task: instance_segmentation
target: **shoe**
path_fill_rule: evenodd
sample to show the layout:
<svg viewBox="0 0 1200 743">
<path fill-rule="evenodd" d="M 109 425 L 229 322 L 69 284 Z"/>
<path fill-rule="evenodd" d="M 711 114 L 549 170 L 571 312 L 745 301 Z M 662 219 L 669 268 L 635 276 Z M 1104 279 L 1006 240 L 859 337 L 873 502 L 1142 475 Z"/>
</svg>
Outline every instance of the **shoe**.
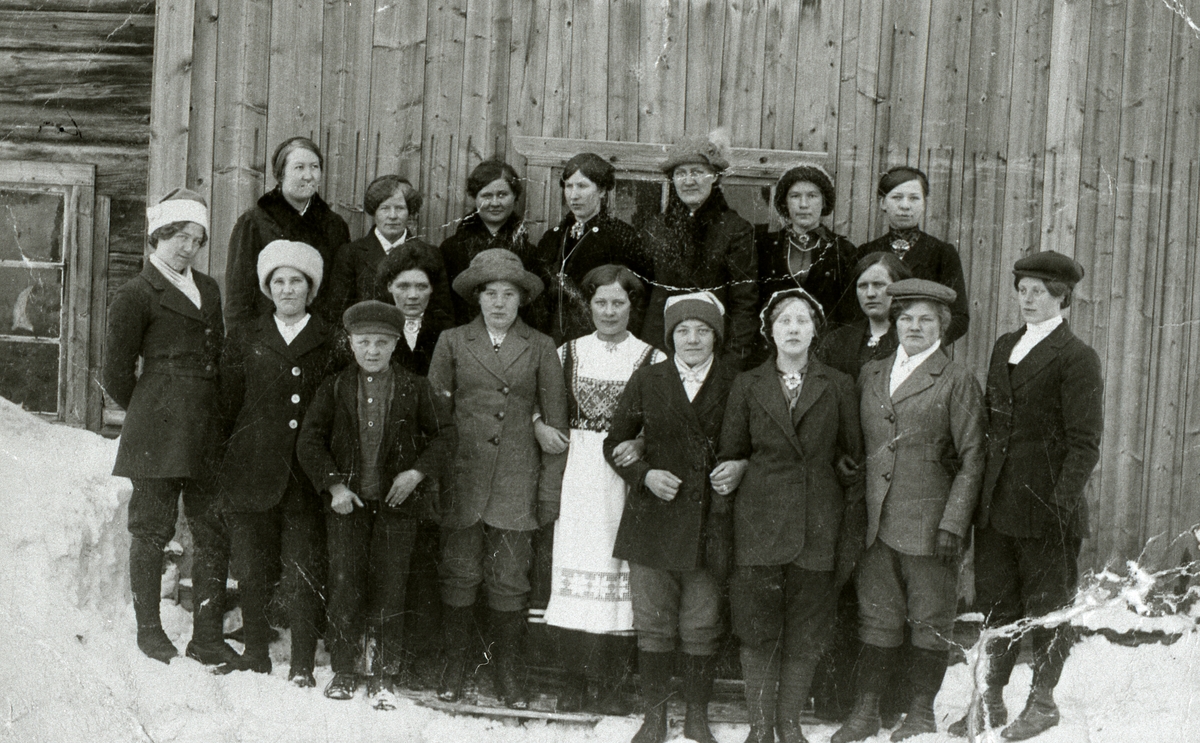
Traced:
<svg viewBox="0 0 1200 743">
<path fill-rule="evenodd" d="M 848 719 L 831 737 L 831 743 L 850 743 L 868 738 L 876 734 L 882 726 L 879 710 L 881 695 L 895 668 L 898 648 L 884 648 L 864 643 L 857 664 L 858 681 L 856 701 Z"/>
<path fill-rule="evenodd" d="M 394 688 L 394 677 L 389 674 L 371 675 L 367 682 L 367 694 L 373 708 L 382 711 L 394 710 L 398 706 Z"/>
<path fill-rule="evenodd" d="M 316 681 L 311 669 L 293 669 L 289 671 L 288 681 L 294 686 L 300 688 L 315 688 Z"/>
<path fill-rule="evenodd" d="M 160 625 L 148 627 L 139 627 L 137 635 L 137 644 L 140 650 L 148 657 L 166 664 L 179 655 L 177 649 L 170 640 Z"/>
<path fill-rule="evenodd" d="M 241 657 L 232 647 L 222 640 L 214 642 L 199 643 L 193 640 L 186 648 L 186 656 L 208 666 L 221 666 L 225 664 L 236 663 L 240 661 Z"/>
<path fill-rule="evenodd" d="M 247 655 L 243 654 L 234 661 L 220 664 L 215 668 L 215 672 L 219 675 L 225 675 L 237 671 L 248 671 L 265 674 L 270 674 L 272 670 L 272 662 L 269 656 L 251 657 Z"/>
<path fill-rule="evenodd" d="M 352 699 L 358 686 L 358 679 L 354 673 L 336 673 L 325 689 L 324 694 L 327 698 L 337 700 L 347 700 Z"/>
<path fill-rule="evenodd" d="M 1003 697 L 1003 687 L 987 686 L 985 690 L 980 703 L 975 710 L 977 731 L 982 731 L 986 728 L 1001 728 L 1006 725 L 1008 716 Z M 951 724 L 948 729 L 949 734 L 956 737 L 967 737 L 969 732 L 971 710 L 967 711 L 961 719 Z"/>
<path fill-rule="evenodd" d="M 913 647 L 910 652 L 909 675 L 911 686 L 911 698 L 908 710 L 900 727 L 893 732 L 890 739 L 895 743 L 918 735 L 937 732 L 936 716 L 934 710 L 934 703 L 944 678 L 947 665 L 947 651 Z"/>
<path fill-rule="evenodd" d="M 642 701 L 644 709 L 643 723 L 632 739 L 632 743 L 664 743 L 668 732 L 667 705 L 670 694 L 670 683 L 674 653 L 659 653 L 639 650 L 638 663 L 642 686 Z"/>
<path fill-rule="evenodd" d="M 1032 688 L 1025 707 L 1016 720 L 1002 731 L 1001 735 L 1007 740 L 1018 741 L 1025 740 L 1036 736 L 1058 724 L 1060 720 L 1060 714 L 1053 698 L 1053 689 L 1036 687 Z"/>
</svg>

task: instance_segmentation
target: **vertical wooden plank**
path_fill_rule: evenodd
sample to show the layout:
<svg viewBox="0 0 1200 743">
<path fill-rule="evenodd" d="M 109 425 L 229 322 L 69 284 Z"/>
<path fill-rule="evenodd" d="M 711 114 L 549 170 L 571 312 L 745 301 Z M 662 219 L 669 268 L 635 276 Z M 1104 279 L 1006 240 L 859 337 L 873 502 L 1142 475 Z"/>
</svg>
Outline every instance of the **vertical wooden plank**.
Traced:
<svg viewBox="0 0 1200 743">
<path fill-rule="evenodd" d="M 891 4 L 892 16 L 892 42 L 887 135 L 888 163 L 893 164 L 903 163 L 918 164 L 921 156 L 921 128 L 924 103 L 931 8 L 931 0 L 896 0 Z"/>
<path fill-rule="evenodd" d="M 466 4 L 466 24 L 462 73 L 462 97 L 460 123 L 455 156 L 461 165 L 451 173 L 452 182 L 460 178 L 482 159 L 491 153 L 492 145 L 488 142 L 489 92 L 489 78 L 492 73 L 493 48 L 500 40 L 495 38 L 493 24 L 497 11 L 498 0 L 473 0 Z"/>
<path fill-rule="evenodd" d="M 497 0 L 492 30 L 494 42 L 490 51 L 491 57 L 488 98 L 487 102 L 488 110 L 487 146 L 484 157 L 506 156 L 509 135 L 507 120 L 511 50 L 513 30 L 513 0 Z M 461 194 L 465 186 L 466 173 L 464 173 L 457 189 Z"/>
<path fill-rule="evenodd" d="M 427 211 L 425 222 L 427 226 L 446 224 L 459 216 L 455 212 L 462 196 L 452 191 L 453 184 L 466 178 L 462 156 L 465 149 L 458 140 L 462 110 L 467 12 L 466 0 L 430 0 L 428 15 L 428 38 L 424 88 L 426 92 L 422 133 L 422 153 L 426 158 L 422 173 L 422 181 L 429 197 L 422 211 Z M 429 232 L 430 238 L 441 238 L 436 232 Z"/>
<path fill-rule="evenodd" d="M 89 391 L 92 386 L 90 360 L 92 327 L 90 317 L 92 298 L 94 235 L 94 213 L 96 197 L 93 165 L 91 181 L 85 185 L 76 185 L 69 189 L 64 212 L 73 215 L 70 224 L 70 248 L 69 259 L 65 266 L 66 293 L 69 310 L 66 327 L 59 332 L 66 341 L 65 405 L 59 409 L 66 424 L 82 427 L 87 424 L 89 413 Z"/>
<path fill-rule="evenodd" d="M 568 129 L 571 69 L 575 61 L 571 54 L 573 46 L 573 4 L 568 0 L 550 0 L 550 17 L 548 25 L 548 43 L 544 95 L 542 134 L 549 137 L 565 137 Z"/>
<path fill-rule="evenodd" d="M 193 0 L 163 0 L 155 6 L 155 51 L 153 59 L 150 125 L 149 166 L 147 181 L 147 198 L 149 203 L 154 203 L 172 189 L 186 185 L 188 142 L 192 76 Z"/>
<path fill-rule="evenodd" d="M 254 203 L 265 190 L 266 129 L 268 50 L 262 39 L 269 37 L 271 6 L 264 0 L 248 0 L 226 6 L 218 19 L 218 36 L 215 135 L 213 149 L 213 197 L 210 211 L 212 256 L 209 262 L 214 277 L 223 282 L 228 239 L 237 217 Z"/>
<path fill-rule="evenodd" d="M 640 3 L 635 0 L 612 0 L 608 30 L 607 65 L 607 139 L 632 142 L 638 141 L 638 98 L 639 86 L 636 61 L 640 59 Z"/>
<path fill-rule="evenodd" d="M 1178 488 L 1180 506 L 1177 527 L 1200 522 L 1200 499 L 1193 497 L 1195 483 L 1200 482 L 1200 387 L 1193 381 L 1200 378 L 1200 322 L 1195 322 L 1195 318 L 1200 317 L 1200 251 L 1190 249 L 1186 251 L 1187 261 L 1185 275 L 1188 281 L 1185 311 L 1189 320 L 1186 324 L 1186 348 L 1182 358 L 1183 378 L 1193 382 L 1181 385 L 1184 401 L 1182 433 L 1180 445 L 1181 463 L 1178 469 L 1180 480 Z M 1189 179 L 1186 203 L 1189 210 L 1187 246 L 1195 246 L 1200 240 L 1200 227 L 1197 214 L 1200 203 L 1200 163 L 1193 159 L 1188 162 Z M 1193 81 L 1188 87 L 1189 110 L 1196 111 L 1197 88 Z M 1190 41 L 1189 59 L 1194 60 L 1200 59 L 1194 42 Z"/>
<path fill-rule="evenodd" d="M 782 6 L 778 0 L 766 0 L 762 12 L 766 14 L 764 42 L 763 87 L 762 109 L 760 114 L 761 128 L 758 139 L 762 147 L 772 149 L 787 149 L 790 144 L 796 80 L 797 46 L 798 38 L 797 19 L 799 12 L 799 3 L 787 3 Z"/>
<path fill-rule="evenodd" d="M 513 37 L 509 60 L 510 80 L 508 112 L 508 130 L 511 135 L 541 136 L 543 129 L 543 94 L 546 84 L 548 58 L 550 5 L 546 3 L 532 3 L 516 2 L 513 6 Z M 540 204 L 544 196 L 547 184 L 527 177 L 523 202 L 517 208 L 523 208 L 527 218 L 532 212 L 530 204 Z M 521 173 L 526 173 L 524 157 L 511 150 L 506 159 Z M 456 219 L 464 212 L 469 211 L 469 205 L 450 217 Z M 633 125 L 636 129 L 636 114 Z"/>
<path fill-rule="evenodd" d="M 928 55 L 921 127 L 921 164 L 931 178 L 932 195 L 927 206 L 926 229 L 957 246 L 966 271 L 972 257 L 970 244 L 962 234 L 969 217 L 964 213 L 972 206 L 964 202 L 964 181 L 967 177 L 964 166 L 972 161 L 964 156 L 965 134 L 963 123 L 966 117 L 971 15 L 969 6 L 958 6 L 930 15 Z"/>
<path fill-rule="evenodd" d="M 349 224 L 352 238 L 366 231 L 362 203 L 369 165 L 373 160 L 374 143 L 369 135 L 371 103 L 371 66 L 375 4 L 345 0 L 326 0 L 322 22 L 322 32 L 329 40 L 322 51 L 322 100 L 329 100 L 321 113 L 320 140 L 325 156 L 324 182 L 321 195 Z M 281 140 L 298 133 L 280 131 L 280 139 L 270 139 L 268 156 Z"/>
<path fill-rule="evenodd" d="M 573 11 L 571 83 L 568 110 L 568 137 L 601 140 L 607 138 L 609 13 L 608 2 L 576 2 Z"/>
<path fill-rule="evenodd" d="M 267 142 L 276 143 L 293 136 L 306 136 L 316 139 L 320 130 L 322 71 L 322 29 L 323 15 L 320 0 L 273 0 L 269 65 L 267 129 Z M 363 66 L 356 71 L 358 75 L 369 77 L 369 66 Z"/>
<path fill-rule="evenodd" d="M 91 259 L 91 276 L 88 313 L 89 333 L 89 344 L 87 354 L 88 382 L 86 390 L 86 411 L 84 425 L 90 430 L 99 431 L 103 424 L 103 389 L 101 384 L 107 308 L 107 268 L 111 206 L 111 198 L 105 195 L 96 195 L 93 219 L 93 245 Z"/>
<path fill-rule="evenodd" d="M 843 39 L 842 78 L 846 81 L 839 96 L 844 127 L 839 136 L 839 148 L 846 160 L 838 169 L 841 181 L 849 181 L 848 191 L 839 192 L 839 212 L 843 215 L 834 221 L 840 233 L 847 234 L 853 242 L 862 244 L 876 235 L 872 227 L 877 212 L 875 150 L 876 117 L 886 94 L 880 85 L 880 50 L 883 43 L 881 29 L 884 0 L 862 0 L 847 4 Z"/>
<path fill-rule="evenodd" d="M 758 147 L 762 126 L 763 75 L 764 45 L 766 14 L 761 12 L 764 0 L 729 0 L 722 63 L 722 80 L 718 124 L 730 126 L 734 146 Z"/>
<path fill-rule="evenodd" d="M 838 147 L 831 162 L 834 170 L 837 199 L 832 219 L 834 231 L 846 235 L 857 244 L 869 239 L 867 228 L 868 214 L 874 204 L 874 189 L 864 192 L 862 174 L 858 172 L 859 115 L 864 112 L 866 97 L 859 90 L 860 22 L 863 0 L 849 0 L 842 4 L 844 11 L 839 65 L 838 116 Z"/>
<path fill-rule="evenodd" d="M 191 111 L 186 159 L 186 182 L 188 187 L 203 195 L 211 207 L 212 201 L 213 160 L 217 74 L 217 62 L 218 0 L 196 0 L 193 27 L 193 53 L 191 71 Z M 213 274 L 214 262 L 224 266 L 224 245 L 218 246 L 210 240 L 203 261 L 199 257 L 194 265 L 205 273 Z"/>
<path fill-rule="evenodd" d="M 722 63 L 725 36 L 727 3 L 717 0 L 684 0 L 681 12 L 686 14 L 685 33 L 681 40 L 686 40 L 686 48 L 679 52 L 679 58 L 686 67 L 686 109 L 683 113 L 684 131 L 690 135 L 705 135 L 718 126 L 723 72 Z M 642 141 L 662 142 L 677 139 L 674 130 L 668 138 L 643 138 Z"/>
<path fill-rule="evenodd" d="M 792 117 L 792 137 L 786 141 L 786 149 L 838 152 L 840 107 L 839 96 L 842 51 L 843 15 L 846 3 L 801 3 L 798 21 L 799 43 Z"/>
<path fill-rule="evenodd" d="M 426 40 L 427 6 L 423 0 L 404 6 L 389 0 L 376 0 L 372 54 L 370 131 L 376 144 L 368 178 L 388 173 L 396 173 L 407 178 L 422 190 L 424 185 L 420 181 L 420 153 L 424 98 L 424 76 Z"/>
<path fill-rule="evenodd" d="M 680 133 L 684 131 L 685 109 L 680 103 L 680 91 L 686 90 L 689 82 L 688 55 L 689 24 L 687 0 L 668 0 L 642 7 L 641 20 L 639 107 L 639 140 L 645 142 L 673 142 L 680 138 Z"/>
<path fill-rule="evenodd" d="M 889 133 L 892 112 L 893 80 L 895 69 L 896 16 L 898 3 L 905 0 L 882 0 L 879 17 L 880 23 L 878 31 L 879 38 L 877 66 L 876 95 L 880 104 L 875 114 L 871 171 L 876 177 L 892 165 L 907 163 L 909 152 L 902 152 L 896 160 L 889 149 Z M 876 209 L 871 212 L 873 234 L 882 232 L 884 228 L 881 221 L 883 215 Z"/>
</svg>

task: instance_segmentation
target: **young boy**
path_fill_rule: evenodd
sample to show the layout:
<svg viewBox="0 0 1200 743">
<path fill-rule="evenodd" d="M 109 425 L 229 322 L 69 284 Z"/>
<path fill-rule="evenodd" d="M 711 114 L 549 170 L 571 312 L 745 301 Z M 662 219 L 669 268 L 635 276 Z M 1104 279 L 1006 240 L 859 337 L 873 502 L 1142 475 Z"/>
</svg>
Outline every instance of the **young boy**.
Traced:
<svg viewBox="0 0 1200 743">
<path fill-rule="evenodd" d="M 377 708 L 393 708 L 394 676 L 399 672 L 405 591 L 410 557 L 419 519 L 413 491 L 421 484 L 428 490 L 452 444 L 450 416 L 441 413 L 427 381 L 390 362 L 404 329 L 405 317 L 397 307 L 370 299 L 352 306 L 342 315 L 356 363 L 323 382 L 308 410 L 297 443 L 299 460 L 318 491 L 328 494 L 326 520 L 329 558 L 327 643 L 335 676 L 325 690 L 327 698 L 351 699 L 359 682 L 354 672 L 368 616 L 378 644 L 367 690 Z"/>
<path fill-rule="evenodd" d="M 709 291 L 669 297 L 664 312 L 664 343 L 673 358 L 635 371 L 622 394 L 604 445 L 606 459 L 630 487 L 612 555 L 630 562 L 630 580 L 646 721 L 634 739 L 634 743 L 662 743 L 667 733 L 667 704 L 677 637 L 683 650 L 684 695 L 687 704 L 684 734 L 690 740 L 713 743 L 706 712 L 713 682 L 713 661 L 721 633 L 721 573 L 728 565 L 728 529 L 712 521 L 708 510 L 713 497 L 709 474 L 717 465 L 716 446 L 731 385 L 737 371 L 713 354 L 721 344 L 725 324 L 722 304 Z M 619 443 L 636 438 L 644 430 L 644 457 L 630 465 L 619 466 L 613 451 Z"/>
</svg>

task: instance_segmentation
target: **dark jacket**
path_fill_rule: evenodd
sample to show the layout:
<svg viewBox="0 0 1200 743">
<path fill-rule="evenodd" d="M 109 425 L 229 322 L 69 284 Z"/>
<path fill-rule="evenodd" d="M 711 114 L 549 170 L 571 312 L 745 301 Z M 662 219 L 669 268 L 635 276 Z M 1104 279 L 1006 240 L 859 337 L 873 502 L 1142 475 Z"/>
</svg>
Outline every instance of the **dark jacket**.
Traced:
<svg viewBox="0 0 1200 743">
<path fill-rule="evenodd" d="M 513 214 L 493 236 L 476 212 L 463 218 L 454 234 L 444 240 L 440 247 L 446 270 L 447 283 L 452 286 L 454 278 L 467 268 L 474 257 L 484 250 L 495 248 L 507 249 L 524 258 L 532 252 L 525 223 L 519 215 Z M 479 305 L 471 305 L 467 300 L 452 292 L 451 297 L 454 315 L 454 325 L 464 325 L 479 313 Z M 529 317 L 526 312 L 522 317 Z"/>
<path fill-rule="evenodd" d="M 844 489 L 835 465 L 843 454 L 861 462 L 864 449 L 859 424 L 857 395 L 851 378 L 811 359 L 794 410 L 789 410 L 773 358 L 736 378 L 730 392 L 720 439 L 719 460 L 750 460 L 739 488 L 729 496 L 715 495 L 714 511 L 726 511 L 733 500 L 735 561 L 738 566 L 790 564 L 802 556 L 807 569 L 834 570 L 839 537 L 862 544 L 862 481 Z M 853 523 L 857 529 L 843 529 Z"/>
<path fill-rule="evenodd" d="M 277 187 L 259 198 L 257 204 L 239 217 L 230 236 L 225 275 L 227 298 L 226 316 L 230 327 L 255 321 L 260 315 L 274 311 L 273 302 L 260 291 L 257 273 L 258 254 L 271 241 L 279 239 L 303 242 L 316 248 L 324 261 L 323 285 L 310 310 L 336 325 L 340 322 L 328 306 L 326 298 L 335 250 L 350 240 L 349 229 L 345 221 L 330 209 L 319 195 L 314 195 L 303 216 L 294 210 Z"/>
<path fill-rule="evenodd" d="M 613 557 L 660 570 L 692 570 L 705 566 L 705 539 L 712 493 L 709 475 L 717 463 L 717 444 L 726 403 L 737 370 L 717 357 L 694 401 L 689 402 L 673 358 L 636 370 L 619 398 L 611 428 L 603 444 L 606 460 L 630 487 L 614 546 Z M 659 498 L 644 484 L 645 475 L 652 469 L 668 470 L 683 480 L 677 495 L 670 503 Z M 645 454 L 641 460 L 626 467 L 618 467 L 613 461 L 612 450 L 620 443 L 637 437 L 644 428 Z"/>
<path fill-rule="evenodd" d="M 558 504 L 566 455 L 543 454 L 534 435 L 533 413 L 538 410 L 547 424 L 568 433 L 564 378 L 559 357 L 551 339 L 518 319 L 509 330 L 498 354 L 493 347 L 482 316 L 465 325 L 444 331 L 439 338 L 429 370 L 429 381 L 436 393 L 449 403 L 458 432 L 458 444 L 454 459 L 452 479 L 445 490 L 441 512 L 443 528 L 464 529 L 482 520 L 491 527 L 528 532 L 537 528 L 536 509 L 538 501 Z"/>
<path fill-rule="evenodd" d="M 320 504 L 307 476 L 303 474 L 295 453 L 299 427 L 320 383 L 338 367 L 332 329 L 320 318 L 312 315 L 304 329 L 287 345 L 272 315 L 262 315 L 258 322 L 235 329 L 227 340 L 222 360 L 220 384 L 226 443 L 219 481 L 226 510 L 234 512 L 260 512 L 278 505 L 291 485 L 302 500 L 287 506 L 316 506 Z"/>
<path fill-rule="evenodd" d="M 528 269 L 538 274 L 547 288 L 535 302 L 537 328 L 552 337 L 557 346 L 593 331 L 590 306 L 580 288 L 584 277 L 591 270 L 605 264 L 623 264 L 647 282 L 653 279 L 653 266 L 643 248 L 640 233 L 630 225 L 610 215 L 604 208 L 587 223 L 583 236 L 578 241 L 568 235 L 576 220 L 574 214 L 569 212 L 559 224 L 544 234 L 530 257 L 524 260 Z M 645 301 L 633 308 L 629 329 L 637 334 L 645 311 Z"/>
<path fill-rule="evenodd" d="M 396 349 L 393 355 L 393 363 L 397 363 L 417 375 L 423 377 L 428 375 L 432 357 L 441 334 L 446 328 L 447 318 L 428 311 L 422 320 L 422 324 L 416 339 L 415 347 L 409 348 L 406 339 L 402 337 L 398 339 Z"/>
<path fill-rule="evenodd" d="M 860 379 L 861 417 L 867 454 L 866 495 L 868 512 L 867 547 L 878 538 L 895 550 L 908 555 L 934 555 L 939 529 L 965 538 L 977 503 L 983 464 L 983 425 L 982 392 L 976 379 L 964 364 L 953 362 L 941 348 L 914 369 L 893 394 L 889 392 L 894 355 L 864 365 Z"/>
<path fill-rule="evenodd" d="M 211 277 L 193 270 L 194 280 L 202 295 L 200 310 L 148 261 L 140 274 L 119 288 L 108 312 L 104 382 L 106 391 L 126 412 L 113 475 L 134 478 L 208 477 L 213 472 L 219 441 L 219 424 L 217 404 L 217 379 L 224 334 L 219 286 Z M 140 378 L 135 373 L 139 357 L 143 363 Z"/>
<path fill-rule="evenodd" d="M 862 317 L 855 290 L 853 270 L 857 259 L 857 249 L 849 240 L 821 225 L 808 233 L 813 245 L 813 262 L 806 276 L 799 282 L 793 277 L 788 265 L 788 229 L 768 233 L 765 225 L 756 227 L 760 305 L 764 304 L 773 293 L 800 285 L 821 303 L 828 324 L 843 325 Z"/>
<path fill-rule="evenodd" d="M 643 231 L 643 240 L 653 262 L 656 283 L 651 291 L 640 338 L 658 348 L 665 349 L 663 312 L 667 298 L 673 295 L 705 290 L 712 291 L 724 305 L 726 320 L 724 351 L 738 370 L 754 349 L 759 327 L 757 312 L 759 294 L 757 286 L 758 271 L 752 226 L 727 205 L 719 189 L 714 187 L 713 193 L 692 217 L 672 189 L 666 213 L 650 219 Z"/>
<path fill-rule="evenodd" d="M 437 492 L 439 475 L 454 446 L 454 424 L 445 406 L 437 401 L 426 379 L 416 376 L 393 363 L 391 367 L 393 376 L 392 400 L 385 421 L 378 462 L 381 487 L 380 508 L 415 518 L 426 516 L 431 494 Z M 332 486 L 341 483 L 357 494 L 360 482 L 361 446 L 358 412 L 358 387 L 360 370 L 357 364 L 350 364 L 342 371 L 323 382 L 307 412 L 297 442 L 297 456 L 318 493 L 327 494 Z M 413 468 L 426 476 L 416 491 L 397 507 L 388 506 L 384 497 L 396 475 Z"/>
<path fill-rule="evenodd" d="M 822 334 L 814 352 L 815 356 L 830 367 L 849 375 L 852 379 L 857 380 L 863 366 L 869 361 L 886 358 L 894 353 L 899 345 L 894 324 L 879 340 L 875 346 L 869 346 L 870 332 L 869 321 L 865 318 L 848 325 L 834 328 Z"/>
<path fill-rule="evenodd" d="M 858 252 L 859 259 L 873 252 L 896 252 L 892 245 L 895 240 L 905 238 L 911 245 L 902 259 L 904 263 L 913 273 L 914 277 L 938 282 L 955 290 L 957 297 L 951 307 L 952 319 L 943 344 L 948 346 L 967 332 L 969 321 L 969 308 L 965 280 L 959 255 L 954 246 L 931 236 L 919 230 L 915 229 L 901 234 L 890 232 L 881 237 L 860 246 Z"/>
<path fill-rule="evenodd" d="M 372 229 L 366 236 L 338 247 L 335 253 L 327 287 L 323 291 L 330 318 L 340 322 L 342 313 L 351 305 L 364 300 L 373 299 L 392 304 L 394 299 L 385 291 L 381 291 L 377 268 L 387 255 Z M 438 268 L 429 278 L 433 291 L 427 313 L 444 316 L 443 324 L 448 323 L 453 311 L 450 294 L 441 252 L 424 241 L 410 236 L 403 244 L 427 254 Z"/>
<path fill-rule="evenodd" d="M 1026 328 L 999 337 L 992 351 L 986 391 L 987 431 L 987 455 L 981 499 L 976 523 L 1016 537 L 1085 537 L 1088 532 L 1088 509 L 1083 490 L 1098 461 L 1103 424 L 1103 380 L 1099 355 L 1071 332 L 1066 320 L 1037 345 L 1011 370 L 1007 358 Z"/>
</svg>

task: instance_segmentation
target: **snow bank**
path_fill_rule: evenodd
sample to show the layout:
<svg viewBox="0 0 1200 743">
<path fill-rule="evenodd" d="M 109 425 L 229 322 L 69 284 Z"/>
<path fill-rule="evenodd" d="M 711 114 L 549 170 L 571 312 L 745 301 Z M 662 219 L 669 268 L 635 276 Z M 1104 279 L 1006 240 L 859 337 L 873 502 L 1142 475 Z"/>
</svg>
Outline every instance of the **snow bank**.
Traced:
<svg viewBox="0 0 1200 743">
<path fill-rule="evenodd" d="M 516 726 L 473 718 L 452 718 L 403 700 L 394 712 L 374 712 L 361 698 L 348 702 L 327 701 L 318 690 L 297 690 L 286 683 L 286 640 L 272 647 L 276 670 L 271 676 L 242 673 L 218 678 L 193 661 L 180 658 L 165 666 L 138 653 L 126 574 L 128 538 L 125 526 L 129 481 L 109 476 L 117 445 L 88 432 L 47 424 L 0 398 L 0 642 L 0 741 L 71 741 L 240 742 L 277 741 L 392 741 L 536 743 L 628 742 L 638 725 L 637 719 L 607 719 L 593 729 L 538 723 Z M 1200 714 L 1192 708 L 1200 702 L 1200 634 L 1186 622 L 1174 625 L 1184 636 L 1172 645 L 1116 646 L 1101 637 L 1088 637 L 1073 651 L 1057 693 L 1063 724 L 1037 739 L 1041 743 L 1187 742 L 1200 740 Z M 951 668 L 937 702 L 941 730 L 963 713 L 971 697 L 969 669 L 962 663 Z M 163 603 L 164 627 L 180 649 L 190 634 L 190 619 L 177 605 Z M 1013 714 L 1022 706 L 1031 676 L 1028 666 L 1020 665 L 1005 695 Z M 1109 603 L 1103 623 L 1118 628 L 1142 621 Z M 741 743 L 747 734 L 745 726 L 717 725 L 720 743 Z M 812 743 L 827 743 L 834 726 L 813 726 L 805 731 Z M 322 686 L 331 676 L 326 659 L 319 656 L 318 683 Z M 941 733 L 912 739 L 916 743 L 955 740 Z M 887 730 L 871 740 L 887 741 Z"/>
</svg>

